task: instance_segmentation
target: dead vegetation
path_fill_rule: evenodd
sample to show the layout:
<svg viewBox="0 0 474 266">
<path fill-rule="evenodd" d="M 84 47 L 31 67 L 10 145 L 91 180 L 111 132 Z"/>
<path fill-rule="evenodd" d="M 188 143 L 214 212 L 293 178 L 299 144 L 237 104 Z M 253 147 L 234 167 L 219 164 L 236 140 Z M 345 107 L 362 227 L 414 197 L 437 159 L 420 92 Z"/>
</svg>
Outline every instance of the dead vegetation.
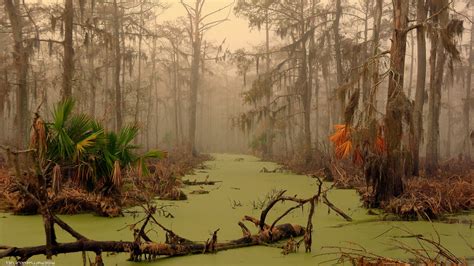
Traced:
<svg viewBox="0 0 474 266">
<path fill-rule="evenodd" d="M 385 211 L 396 214 L 407 219 L 436 219 L 448 214 L 453 214 L 474 209 L 474 175 L 471 174 L 467 176 L 455 176 L 448 178 L 416 178 L 408 179 L 405 183 L 405 191 L 400 197 L 391 199 L 384 207 Z"/>
<path fill-rule="evenodd" d="M 315 194 L 309 198 L 299 198 L 295 196 L 286 196 L 284 190 L 277 193 L 261 212 L 259 219 L 247 215 L 238 223 L 243 233 L 243 237 L 238 239 L 225 242 L 218 242 L 218 233 L 220 229 L 215 230 L 209 239 L 204 242 L 191 241 L 180 236 L 160 223 L 154 216 L 157 212 L 157 207 L 148 205 L 142 206 L 146 216 L 134 224 L 128 226 L 133 233 L 133 241 L 96 241 L 88 238 L 76 231 L 56 216 L 51 208 L 51 200 L 57 196 L 48 197 L 48 192 L 44 187 L 36 194 L 26 193 L 28 197 L 39 205 L 45 229 L 46 239 L 46 245 L 20 248 L 20 247 L 0 246 L 0 258 L 15 257 L 18 262 L 25 262 L 33 256 L 45 255 L 48 260 L 54 255 L 88 251 L 96 253 L 96 261 L 102 262 L 102 252 L 130 253 L 130 261 L 150 261 L 162 256 L 170 257 L 177 256 L 209 253 L 213 253 L 224 250 L 257 245 L 265 245 L 288 239 L 290 240 L 285 246 L 284 253 L 296 252 L 299 243 L 304 242 L 306 252 L 311 252 L 313 227 L 312 221 L 316 205 L 326 191 L 322 191 L 322 181 L 318 179 L 319 183 Z M 306 227 L 295 224 L 279 224 L 279 221 L 295 209 L 301 209 L 306 205 L 310 205 Z M 278 202 L 292 202 L 296 205 L 288 209 L 271 223 L 267 223 L 267 215 Z M 75 238 L 76 242 L 61 243 L 56 240 L 55 224 Z M 164 232 L 166 238 L 165 242 L 154 241 L 146 234 L 155 226 Z M 258 229 L 258 233 L 252 234 L 243 222 L 252 222 Z M 23 190 L 28 190 L 15 176 L 13 181 Z M 295 249 L 294 237 L 304 237 L 298 243 Z"/>
<path fill-rule="evenodd" d="M 88 212 L 92 212 L 101 216 L 114 217 L 122 215 L 122 209 L 125 207 L 136 206 L 149 201 L 155 197 L 172 200 L 183 200 L 187 198 L 186 194 L 180 189 L 183 185 L 181 177 L 194 171 L 194 168 L 205 168 L 203 162 L 212 158 L 206 155 L 202 155 L 195 157 L 189 155 L 182 149 L 176 149 L 169 152 L 167 158 L 160 160 L 149 162 L 149 175 L 145 175 L 135 169 L 131 169 L 122 173 L 122 184 L 121 189 L 117 193 L 106 196 L 100 193 L 87 191 L 78 187 L 73 180 L 64 180 L 61 185 L 61 189 L 58 193 L 54 200 L 51 201 L 51 207 L 54 212 L 60 214 L 75 214 Z M 0 208 L 5 211 L 10 211 L 16 214 L 38 214 L 38 205 L 28 197 L 25 194 L 12 180 L 14 174 L 7 170 L 6 162 L 0 160 L 0 203 Z M 32 178 L 32 173 L 24 170 L 24 175 L 29 175 L 28 180 Z M 28 188 L 34 190 L 33 185 Z"/>
<path fill-rule="evenodd" d="M 422 265 L 438 265 L 461 266 L 470 265 L 466 258 L 459 258 L 450 250 L 443 246 L 439 233 L 435 230 L 435 236 L 426 236 L 419 234 L 415 234 L 406 228 L 394 226 L 378 237 L 386 234 L 391 231 L 397 231 L 405 235 L 397 236 L 390 237 L 390 245 L 395 248 L 405 251 L 412 258 L 408 260 L 402 260 L 381 256 L 370 251 L 358 244 L 352 242 L 348 242 L 349 245 L 344 247 L 338 246 L 327 246 L 322 248 L 329 251 L 323 253 L 317 256 L 337 256 L 337 258 L 325 262 L 334 262 L 341 264 L 348 262 L 353 265 L 362 266 L 399 266 Z M 415 245 L 406 243 L 408 241 L 400 239 L 416 239 Z"/>
<path fill-rule="evenodd" d="M 398 197 L 393 198 L 388 201 L 383 202 L 380 206 L 385 212 L 395 214 L 401 218 L 407 220 L 413 220 L 442 219 L 447 215 L 453 214 L 474 209 L 474 173 L 473 164 L 460 156 L 443 162 L 438 170 L 428 177 L 423 171 L 420 177 L 408 177 L 404 179 L 404 192 Z M 332 181 L 335 187 L 341 189 L 356 189 L 361 196 L 361 199 L 364 205 L 369 207 L 374 201 L 374 194 L 371 186 L 367 185 L 362 169 L 349 160 L 327 160 L 328 163 L 310 164 L 305 166 L 303 162 L 295 159 L 286 159 L 280 158 L 278 161 L 284 168 L 297 173 L 325 177 L 325 181 Z"/>
</svg>

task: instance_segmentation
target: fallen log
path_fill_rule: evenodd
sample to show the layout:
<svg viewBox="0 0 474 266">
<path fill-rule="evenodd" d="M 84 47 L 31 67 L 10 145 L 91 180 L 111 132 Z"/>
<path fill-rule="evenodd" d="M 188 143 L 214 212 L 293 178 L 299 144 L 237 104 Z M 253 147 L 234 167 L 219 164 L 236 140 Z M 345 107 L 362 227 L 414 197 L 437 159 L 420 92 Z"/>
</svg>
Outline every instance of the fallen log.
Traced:
<svg viewBox="0 0 474 266">
<path fill-rule="evenodd" d="M 219 183 L 223 181 L 201 181 L 193 180 L 195 181 L 187 180 L 183 180 L 183 184 L 186 185 L 191 186 L 208 185 L 216 185 L 214 184 Z"/>
<path fill-rule="evenodd" d="M 165 256 L 176 256 L 200 254 L 258 245 L 264 243 L 271 243 L 295 237 L 303 236 L 305 232 L 304 228 L 298 225 L 286 224 L 281 224 L 273 228 L 271 240 L 267 231 L 261 231 L 260 233 L 249 236 L 245 235 L 241 238 L 234 240 L 215 244 L 212 250 L 208 250 L 205 243 L 201 243 L 186 241 L 180 244 L 172 243 L 157 243 L 148 241 L 142 243 L 138 241 L 97 241 L 84 238 L 74 242 L 64 243 L 58 243 L 52 246 L 50 251 L 46 245 L 19 248 L 15 247 L 4 247 L 6 249 L 0 253 L 0 258 L 11 257 L 17 257 L 21 261 L 25 261 L 33 256 L 44 255 L 49 251 L 53 255 L 63 254 L 87 251 L 99 254 L 102 252 L 131 253 L 131 259 L 137 261 L 142 255 Z"/>
</svg>

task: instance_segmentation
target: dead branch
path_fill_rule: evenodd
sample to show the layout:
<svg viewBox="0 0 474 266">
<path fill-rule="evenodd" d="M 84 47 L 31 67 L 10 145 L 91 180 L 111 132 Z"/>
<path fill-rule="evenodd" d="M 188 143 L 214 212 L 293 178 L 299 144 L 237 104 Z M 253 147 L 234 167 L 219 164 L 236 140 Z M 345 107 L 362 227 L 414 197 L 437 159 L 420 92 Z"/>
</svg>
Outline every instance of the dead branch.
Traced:
<svg viewBox="0 0 474 266">
<path fill-rule="evenodd" d="M 192 180 L 194 181 L 188 180 L 183 180 L 183 184 L 185 185 L 192 186 L 209 185 L 216 185 L 214 184 L 219 183 L 223 181 L 202 181 Z"/>
<path fill-rule="evenodd" d="M 332 203 L 328 200 L 326 193 L 323 193 L 322 197 L 323 201 L 323 203 L 327 205 L 330 208 L 340 215 L 347 221 L 351 222 L 352 220 L 352 218 L 346 214 L 340 209 L 337 207 Z"/>
</svg>

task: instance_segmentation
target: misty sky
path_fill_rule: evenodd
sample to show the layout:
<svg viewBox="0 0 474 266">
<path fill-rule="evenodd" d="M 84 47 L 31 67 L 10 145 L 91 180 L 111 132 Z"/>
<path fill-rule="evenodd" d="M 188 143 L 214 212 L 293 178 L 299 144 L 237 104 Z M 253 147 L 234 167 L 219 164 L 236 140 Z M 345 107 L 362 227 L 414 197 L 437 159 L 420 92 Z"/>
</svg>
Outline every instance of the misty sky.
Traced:
<svg viewBox="0 0 474 266">
<path fill-rule="evenodd" d="M 244 47 L 249 47 L 257 45 L 264 41 L 264 35 L 256 30 L 250 31 L 247 21 L 243 18 L 237 18 L 234 14 L 232 4 L 229 20 L 208 31 L 205 36 L 205 40 L 214 41 L 220 44 L 226 38 L 226 45 L 223 47 L 232 50 Z M 170 7 L 159 16 L 158 21 L 159 22 L 170 20 L 174 20 L 179 17 L 186 16 L 186 12 L 179 0 L 160 0 L 164 3 L 167 3 Z M 233 2 L 233 0 L 206 0 L 204 8 L 204 14 L 208 13 L 223 7 Z M 65 0 L 27 0 L 26 2 L 34 3 L 38 2 L 63 4 Z M 215 20 L 225 18 L 230 10 L 228 9 L 213 15 L 215 16 L 208 18 Z M 193 4 L 195 0 L 185 0 L 186 3 Z"/>
<path fill-rule="evenodd" d="M 229 20 L 208 31 L 205 37 L 208 40 L 220 43 L 225 37 L 226 41 L 226 46 L 233 50 L 243 47 L 247 47 L 260 44 L 264 39 L 264 35 L 256 30 L 251 31 L 248 27 L 248 22 L 243 18 L 238 18 L 234 15 L 233 8 L 229 16 Z M 160 21 L 169 20 L 173 20 L 181 16 L 185 16 L 186 12 L 183 6 L 181 5 L 180 0 L 165 0 L 171 7 L 160 16 L 161 17 Z M 232 0 L 206 0 L 204 8 L 204 15 L 210 12 L 232 3 Z M 221 19 L 226 17 L 229 11 L 225 10 L 213 16 L 213 19 Z M 192 0 L 185 0 L 185 2 L 191 4 L 195 2 Z"/>
</svg>

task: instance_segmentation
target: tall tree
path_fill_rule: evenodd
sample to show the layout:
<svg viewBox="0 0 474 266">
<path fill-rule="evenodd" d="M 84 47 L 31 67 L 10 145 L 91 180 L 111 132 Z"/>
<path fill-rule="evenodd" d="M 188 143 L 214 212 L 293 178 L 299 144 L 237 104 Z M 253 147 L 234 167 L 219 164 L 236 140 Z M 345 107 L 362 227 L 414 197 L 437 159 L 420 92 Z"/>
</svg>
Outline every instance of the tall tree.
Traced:
<svg viewBox="0 0 474 266">
<path fill-rule="evenodd" d="M 117 0 L 114 0 L 113 3 L 113 38 L 113 42 L 112 46 L 114 50 L 114 67 L 113 78 L 115 89 L 114 94 L 115 104 L 114 108 L 115 110 L 115 128 L 118 132 L 122 126 L 122 98 L 120 77 L 122 56 L 121 52 L 120 31 L 121 25 L 120 20 L 121 16 Z"/>
<path fill-rule="evenodd" d="M 428 110 L 428 123 L 427 132 L 426 155 L 426 169 L 428 173 L 432 173 L 438 166 L 439 156 L 439 120 L 441 108 L 441 88 L 443 83 L 444 71 L 446 59 L 446 52 L 443 43 L 442 31 L 446 31 L 449 18 L 447 8 L 448 4 L 448 0 L 442 0 L 438 1 L 430 1 L 430 12 L 434 15 L 432 20 L 434 27 L 441 30 L 437 30 L 431 31 L 430 36 L 431 41 L 430 62 L 430 76 Z"/>
<path fill-rule="evenodd" d="M 5 7 L 7 11 L 11 26 L 13 40 L 14 42 L 14 50 L 13 54 L 16 73 L 16 82 L 17 86 L 16 101 L 16 116 L 15 118 L 18 129 L 17 136 L 17 143 L 18 147 L 24 147 L 26 143 L 28 128 L 28 92 L 27 81 L 29 53 L 24 37 L 24 24 L 23 15 L 21 12 L 21 4 L 19 0 L 4 0 Z"/>
<path fill-rule="evenodd" d="M 228 17 L 221 19 L 213 20 L 209 21 L 208 19 L 214 15 L 230 7 L 231 4 L 205 14 L 203 14 L 203 10 L 206 0 L 194 0 L 194 6 L 189 5 L 183 0 L 181 0 L 181 4 L 185 9 L 187 13 L 189 25 L 187 30 L 191 44 L 192 50 L 191 72 L 190 85 L 190 97 L 189 120 L 189 148 L 193 155 L 197 155 L 196 144 L 196 130 L 197 108 L 197 100 L 200 78 L 200 67 L 203 35 L 208 30 L 226 21 Z"/>
<path fill-rule="evenodd" d="M 413 156 L 413 175 L 418 176 L 419 174 L 419 161 L 420 143 L 422 138 L 423 116 L 423 111 L 426 81 L 426 47 L 425 28 L 421 26 L 416 28 L 417 48 L 417 72 L 416 87 L 414 107 L 413 117 L 414 131 L 414 144 L 412 158 Z M 420 26 L 425 22 L 427 15 L 427 8 L 425 0 L 417 0 L 416 5 L 417 22 Z"/>
<path fill-rule="evenodd" d="M 473 48 L 474 38 L 474 11 L 470 11 L 472 12 L 471 18 L 470 41 L 469 46 L 468 69 L 466 75 L 466 98 L 464 104 L 464 108 L 463 112 L 465 133 L 464 153 L 465 158 L 469 161 L 471 160 L 471 143 L 469 143 L 471 133 L 470 122 L 470 110 L 471 102 L 472 70 L 474 62 L 474 52 Z"/>
<path fill-rule="evenodd" d="M 63 17 L 64 17 L 64 49 L 63 70 L 62 93 L 62 99 L 71 98 L 72 94 L 72 82 L 74 70 L 74 59 L 73 36 L 74 8 L 72 0 L 65 0 L 65 5 Z"/>
<path fill-rule="evenodd" d="M 335 9 L 336 7 L 335 13 L 335 17 L 333 27 L 334 43 L 334 47 L 336 67 L 336 71 L 337 85 L 338 87 L 342 85 L 344 81 L 343 80 L 343 74 L 342 59 L 341 52 L 340 29 L 340 20 L 342 12 L 341 0 L 336 0 Z M 336 97 L 338 97 L 337 104 L 338 104 L 337 113 L 338 118 L 337 119 L 339 123 L 343 121 L 344 106 L 345 98 L 344 100 L 345 94 L 338 94 L 336 91 Z"/>
<path fill-rule="evenodd" d="M 386 110 L 385 121 L 385 134 L 387 150 L 387 172 L 383 181 L 377 183 L 375 188 L 376 194 L 376 203 L 400 195 L 403 191 L 403 185 L 402 180 L 403 172 L 401 143 L 402 131 L 402 115 L 401 104 L 404 100 L 403 86 L 404 82 L 404 74 L 405 60 L 409 6 L 409 1 L 403 0 L 393 0 L 393 27 L 392 44 L 390 50 L 390 69 Z"/>
</svg>

